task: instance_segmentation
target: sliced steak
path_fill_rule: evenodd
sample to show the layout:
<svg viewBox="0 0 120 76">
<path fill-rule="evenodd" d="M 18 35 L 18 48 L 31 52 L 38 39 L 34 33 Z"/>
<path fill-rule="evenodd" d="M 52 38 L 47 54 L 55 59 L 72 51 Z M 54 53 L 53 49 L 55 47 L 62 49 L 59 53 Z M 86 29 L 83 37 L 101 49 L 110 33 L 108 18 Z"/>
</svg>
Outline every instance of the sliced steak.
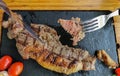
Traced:
<svg viewBox="0 0 120 76">
<path fill-rule="evenodd" d="M 72 41 L 73 39 L 73 45 L 77 45 L 77 42 L 81 40 L 85 37 L 85 34 L 80 23 L 80 18 L 76 17 L 78 18 L 73 18 L 70 20 L 60 19 L 59 18 L 58 23 L 60 23 L 63 28 L 73 37 Z"/>
<path fill-rule="evenodd" d="M 31 58 L 35 60 L 42 66 L 47 69 L 61 73 L 70 74 L 76 72 L 80 70 L 94 70 L 95 68 L 95 62 L 96 58 L 89 55 L 89 53 L 85 50 L 74 48 L 62 45 L 59 40 L 59 36 L 58 36 L 56 31 L 52 28 L 47 26 L 48 25 L 36 24 L 31 24 L 31 27 L 39 37 L 43 40 L 44 40 L 45 44 L 43 44 L 39 41 L 33 38 L 23 26 L 21 26 L 22 30 L 20 32 L 18 28 L 10 28 L 17 25 L 24 25 L 20 23 L 16 23 L 19 21 L 19 17 L 14 24 L 11 23 L 9 18 L 5 23 L 3 21 L 3 27 L 7 22 L 7 27 L 9 30 L 8 29 L 8 34 L 10 38 L 15 38 L 16 42 L 16 44 L 18 51 L 20 54 L 24 59 L 28 59 Z M 16 14 L 14 15 L 18 17 L 18 15 Z M 14 30 L 16 31 L 13 31 Z"/>
</svg>

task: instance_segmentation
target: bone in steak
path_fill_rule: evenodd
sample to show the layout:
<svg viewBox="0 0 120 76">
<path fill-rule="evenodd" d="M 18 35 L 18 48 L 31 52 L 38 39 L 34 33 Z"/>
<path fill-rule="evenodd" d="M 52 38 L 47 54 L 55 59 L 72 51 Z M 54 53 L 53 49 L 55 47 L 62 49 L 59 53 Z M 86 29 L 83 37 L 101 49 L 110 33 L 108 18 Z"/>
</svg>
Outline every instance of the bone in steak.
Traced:
<svg viewBox="0 0 120 76">
<path fill-rule="evenodd" d="M 36 34 L 44 40 L 45 44 L 44 46 L 40 41 L 39 41 L 33 38 L 24 27 L 22 23 L 19 19 L 19 17 L 21 18 L 18 14 L 14 13 L 15 19 L 15 23 L 12 23 L 10 18 L 6 21 L 3 22 L 3 27 L 8 28 L 8 32 L 7 34 L 10 39 L 11 39 L 15 38 L 16 42 L 16 44 L 18 51 L 23 58 L 26 59 L 27 59 L 31 58 L 35 60 L 42 66 L 47 69 L 61 73 L 70 74 L 76 72 L 80 70 L 94 70 L 95 68 L 95 64 L 96 58 L 91 56 L 90 55 L 87 51 L 80 49 L 70 47 L 62 45 L 59 40 L 59 36 L 58 36 L 56 31 L 52 28 L 47 26 L 48 25 L 36 24 L 31 24 L 32 29 L 34 30 Z"/>
<path fill-rule="evenodd" d="M 82 25 L 80 23 L 80 18 L 76 17 L 77 18 L 72 17 L 71 20 L 60 19 L 59 18 L 58 23 L 60 23 L 63 28 L 73 37 L 72 41 L 73 39 L 73 45 L 77 45 L 77 42 L 81 40 L 85 37 L 85 33 L 82 28 Z"/>
</svg>

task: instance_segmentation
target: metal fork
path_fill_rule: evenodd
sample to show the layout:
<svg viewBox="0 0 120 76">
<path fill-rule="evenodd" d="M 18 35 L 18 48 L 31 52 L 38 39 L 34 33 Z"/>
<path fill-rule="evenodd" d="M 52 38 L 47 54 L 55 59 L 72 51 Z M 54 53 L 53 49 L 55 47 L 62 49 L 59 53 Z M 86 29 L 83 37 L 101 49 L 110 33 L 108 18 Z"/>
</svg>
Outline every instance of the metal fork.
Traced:
<svg viewBox="0 0 120 76">
<path fill-rule="evenodd" d="M 116 16 L 120 15 L 120 9 L 117 10 L 107 15 L 101 15 L 89 20 L 82 22 L 83 28 L 83 30 L 86 32 L 84 33 L 91 32 L 92 32 L 102 28 L 103 27 L 104 27 L 108 20 L 114 16 Z"/>
</svg>

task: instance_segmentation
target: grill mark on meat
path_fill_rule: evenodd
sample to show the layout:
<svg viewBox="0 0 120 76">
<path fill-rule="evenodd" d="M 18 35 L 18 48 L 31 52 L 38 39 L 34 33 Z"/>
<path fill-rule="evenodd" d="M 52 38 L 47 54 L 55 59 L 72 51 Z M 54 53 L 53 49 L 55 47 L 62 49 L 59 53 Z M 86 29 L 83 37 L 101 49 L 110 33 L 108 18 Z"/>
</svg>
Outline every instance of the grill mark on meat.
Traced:
<svg viewBox="0 0 120 76">
<path fill-rule="evenodd" d="M 49 56 L 50 52 L 46 50 L 45 49 L 41 55 L 42 56 L 43 54 L 43 61 L 45 61 L 48 56 Z"/>
<path fill-rule="evenodd" d="M 29 37 L 27 37 L 26 44 L 29 45 L 33 45 L 33 38 Z"/>
<path fill-rule="evenodd" d="M 53 58 L 51 58 L 52 54 L 51 56 L 52 53 L 48 53 L 50 54 L 46 57 L 45 61 L 50 62 L 51 62 Z"/>
<path fill-rule="evenodd" d="M 41 50 L 41 51 L 37 53 L 37 58 L 41 56 L 43 54 L 44 50 Z"/>
<path fill-rule="evenodd" d="M 70 49 L 68 59 L 71 60 L 75 59 L 72 57 L 71 58 L 72 52 Z"/>
<path fill-rule="evenodd" d="M 83 59 L 81 55 L 80 54 L 81 52 L 79 50 L 78 59 L 78 60 L 82 60 Z"/>
<path fill-rule="evenodd" d="M 51 53 L 48 52 L 50 51 L 44 50 L 43 51 L 38 53 L 39 56 L 36 58 L 38 58 L 42 61 L 46 61 L 47 56 Z"/>
<path fill-rule="evenodd" d="M 54 64 L 54 63 L 56 56 L 56 55 L 51 52 L 47 58 L 46 57 L 46 61 Z"/>
<path fill-rule="evenodd" d="M 57 55 L 53 53 L 52 52 L 50 56 L 51 60 L 52 61 L 50 62 L 54 64 L 55 60 L 57 56 Z"/>
<path fill-rule="evenodd" d="M 40 45 L 37 43 L 39 41 L 35 40 L 34 48 L 35 46 L 36 48 Z"/>
<path fill-rule="evenodd" d="M 28 31 L 24 29 L 21 33 L 26 35 L 32 37 L 29 33 L 25 33 Z"/>
<path fill-rule="evenodd" d="M 24 46 L 23 42 L 22 42 L 19 40 L 17 40 L 17 44 L 18 43 Z"/>
<path fill-rule="evenodd" d="M 76 66 L 74 65 L 79 61 L 75 59 L 76 60 L 74 60 L 68 65 L 68 69 L 69 68 Z"/>
<path fill-rule="evenodd" d="M 31 35 L 27 34 L 28 33 L 21 32 L 17 37 L 16 39 L 18 43 L 22 44 L 24 46 L 28 45 L 27 44 L 27 42 L 26 42 L 28 38 L 28 37 L 32 38 Z M 24 39 L 21 38 L 21 35 L 25 37 Z M 24 40 L 25 41 L 21 41 L 21 39 Z"/>
<path fill-rule="evenodd" d="M 45 61 L 49 61 L 50 63 L 54 63 L 57 55 L 50 51 L 49 50 L 49 55 L 47 55 Z"/>
<path fill-rule="evenodd" d="M 28 45 L 26 43 L 28 37 L 26 36 L 24 41 L 23 44 L 24 46 Z"/>
<path fill-rule="evenodd" d="M 56 65 L 60 65 L 63 59 L 61 58 L 63 57 L 58 56 L 54 59 L 54 62 Z"/>
<path fill-rule="evenodd" d="M 29 54 L 33 59 L 36 59 L 37 57 L 37 53 L 36 53 L 32 51 L 30 51 Z"/>
<path fill-rule="evenodd" d="M 60 55 L 61 55 L 63 48 L 61 48 L 59 56 Z"/>
<path fill-rule="evenodd" d="M 38 34 L 40 31 L 40 25 L 39 27 L 39 31 Z"/>
<path fill-rule="evenodd" d="M 26 40 L 26 35 L 25 35 L 21 33 L 21 35 L 20 33 L 18 37 L 17 38 L 17 42 L 23 45 L 24 47 L 25 38 Z"/>
<path fill-rule="evenodd" d="M 66 69 L 69 65 L 69 62 L 65 62 L 67 61 L 63 59 L 61 63 L 60 62 L 59 66 L 66 67 Z"/>
<path fill-rule="evenodd" d="M 32 29 L 36 31 L 34 32 L 38 32 L 40 31 L 36 28 L 34 28 Z"/>
<path fill-rule="evenodd" d="M 33 29 L 36 33 L 37 35 L 39 33 L 40 29 L 39 28 L 41 27 L 37 26 L 33 27 L 35 26 L 30 26 L 32 27 L 32 31 Z M 33 24 L 32 23 L 32 25 L 33 25 Z"/>
<path fill-rule="evenodd" d="M 42 61 L 49 62 L 47 63 L 52 63 L 58 66 L 64 67 L 68 67 L 69 66 L 69 62 L 65 62 L 67 61 L 62 59 L 64 58 L 59 55 L 54 53 L 47 50 L 44 50 L 40 55 L 40 52 L 38 57 L 42 56 L 41 57 Z M 67 59 L 68 61 L 70 60 L 68 59 Z"/>
<path fill-rule="evenodd" d="M 36 39 L 33 38 L 33 45 L 35 45 Z"/>
<path fill-rule="evenodd" d="M 72 52 L 70 56 L 71 58 L 75 59 L 74 54 L 73 56 L 74 50 L 72 47 L 71 52 Z"/>
</svg>

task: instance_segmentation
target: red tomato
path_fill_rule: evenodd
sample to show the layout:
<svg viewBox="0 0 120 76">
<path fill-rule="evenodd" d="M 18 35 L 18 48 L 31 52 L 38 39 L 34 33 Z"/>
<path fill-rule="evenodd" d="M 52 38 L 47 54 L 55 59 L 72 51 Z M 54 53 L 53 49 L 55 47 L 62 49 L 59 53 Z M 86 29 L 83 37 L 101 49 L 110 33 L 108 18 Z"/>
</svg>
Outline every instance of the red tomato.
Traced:
<svg viewBox="0 0 120 76">
<path fill-rule="evenodd" d="M 115 71 L 115 73 L 118 75 L 116 76 L 120 76 L 120 68 L 117 68 Z"/>
<path fill-rule="evenodd" d="M 12 58 L 10 56 L 6 55 L 7 56 L 3 56 L 0 60 L 0 71 L 4 70 L 8 68 L 12 62 Z"/>
<path fill-rule="evenodd" d="M 12 64 L 8 70 L 8 72 L 9 76 L 16 76 L 20 75 L 23 70 L 23 63 L 21 62 L 16 62 Z"/>
</svg>

